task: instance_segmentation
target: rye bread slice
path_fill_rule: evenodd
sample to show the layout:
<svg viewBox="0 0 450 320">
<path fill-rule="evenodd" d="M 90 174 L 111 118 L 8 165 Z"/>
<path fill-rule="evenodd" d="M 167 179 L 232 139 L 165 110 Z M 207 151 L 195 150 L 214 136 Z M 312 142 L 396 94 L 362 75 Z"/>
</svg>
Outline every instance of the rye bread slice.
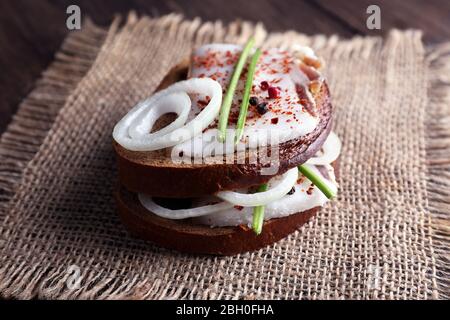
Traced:
<svg viewBox="0 0 450 320">
<path fill-rule="evenodd" d="M 140 203 L 136 194 L 129 192 L 123 187 L 119 187 L 115 194 L 119 215 L 121 220 L 131 234 L 142 239 L 152 242 L 162 247 L 188 253 L 222 255 L 232 255 L 257 250 L 272 244 L 284 238 L 297 230 L 316 214 L 322 207 L 317 207 L 285 217 L 272 219 L 265 221 L 261 235 L 256 235 L 250 228 L 242 226 L 234 227 L 221 227 L 213 228 L 204 225 L 192 224 L 191 219 L 181 220 L 171 220 L 160 217 L 147 211 Z M 332 164 L 338 177 L 338 162 Z"/>
<path fill-rule="evenodd" d="M 250 163 L 246 160 L 244 164 L 212 161 L 203 164 L 179 163 L 174 163 L 166 150 L 161 150 L 149 152 L 137 152 L 127 150 L 115 142 L 113 143 L 117 158 L 118 172 L 120 184 L 132 192 L 143 193 L 157 197 L 176 198 L 196 197 L 213 194 L 222 190 L 229 190 L 249 187 L 266 182 L 272 177 L 283 173 L 292 168 L 305 162 L 315 154 L 321 147 L 331 130 L 332 118 L 332 109 L 328 85 L 324 82 L 314 96 L 317 108 L 316 112 L 320 119 L 318 125 L 314 131 L 300 138 L 280 144 L 279 153 L 279 170 L 273 175 L 261 175 L 260 170 L 264 164 L 259 163 Z M 185 60 L 170 71 L 161 83 L 157 90 L 161 90 L 173 83 L 186 78 L 189 64 L 189 60 Z M 170 120 L 170 115 L 157 124 L 161 127 L 167 124 Z M 245 153 L 244 158 L 248 159 L 249 155 Z M 236 154 L 235 159 L 240 156 Z"/>
</svg>

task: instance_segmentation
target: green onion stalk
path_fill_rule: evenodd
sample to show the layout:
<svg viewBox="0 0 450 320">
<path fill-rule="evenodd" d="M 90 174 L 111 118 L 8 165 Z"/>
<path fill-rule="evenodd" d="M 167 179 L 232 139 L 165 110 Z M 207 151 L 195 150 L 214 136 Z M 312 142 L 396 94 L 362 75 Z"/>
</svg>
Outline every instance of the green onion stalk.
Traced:
<svg viewBox="0 0 450 320">
<path fill-rule="evenodd" d="M 263 224 L 264 222 L 264 216 L 265 206 L 257 206 L 254 208 L 253 217 L 252 228 L 256 234 L 257 235 L 261 234 Z M 267 190 L 268 186 L 267 184 L 264 184 L 260 185 L 257 191 L 258 192 L 263 192 Z"/>
<path fill-rule="evenodd" d="M 236 144 L 241 140 L 244 130 L 245 123 L 247 115 L 250 95 L 252 87 L 254 75 L 255 73 L 256 65 L 262 52 L 258 48 L 252 57 L 248 70 L 242 102 L 236 128 L 235 139 Z"/>
<path fill-rule="evenodd" d="M 246 44 L 240 56 L 235 68 L 227 91 L 222 103 L 219 119 L 218 127 L 219 133 L 218 139 L 221 143 L 225 141 L 227 125 L 233 97 L 241 74 L 249 54 L 254 45 L 255 40 L 252 36 Z"/>
<path fill-rule="evenodd" d="M 335 198 L 336 194 L 325 182 L 322 178 L 306 165 L 298 165 L 298 170 L 318 188 L 326 197 L 330 199 Z M 264 216 L 265 206 L 255 206 L 253 214 L 253 219 L 252 228 L 257 235 L 261 233 L 264 220 Z M 257 192 L 262 192 L 267 190 L 267 184 L 263 184 L 258 188 Z"/>
<path fill-rule="evenodd" d="M 328 199 L 333 199 L 336 195 L 336 194 L 325 182 L 319 175 L 315 173 L 312 169 L 305 165 L 300 165 L 299 167 L 298 165 L 298 170 L 318 188 Z"/>
</svg>

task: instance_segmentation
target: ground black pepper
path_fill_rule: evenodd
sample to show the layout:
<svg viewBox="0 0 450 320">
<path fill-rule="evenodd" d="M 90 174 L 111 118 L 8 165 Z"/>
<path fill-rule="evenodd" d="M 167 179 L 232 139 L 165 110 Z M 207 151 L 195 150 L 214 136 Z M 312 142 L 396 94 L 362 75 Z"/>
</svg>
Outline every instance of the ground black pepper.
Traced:
<svg viewBox="0 0 450 320">
<path fill-rule="evenodd" d="M 263 102 L 257 105 L 257 109 L 258 113 L 262 115 L 266 113 L 268 110 L 267 103 Z"/>
<path fill-rule="evenodd" d="M 250 105 L 255 106 L 259 105 L 258 104 L 258 98 L 256 97 L 251 97 L 249 100 Z"/>
</svg>

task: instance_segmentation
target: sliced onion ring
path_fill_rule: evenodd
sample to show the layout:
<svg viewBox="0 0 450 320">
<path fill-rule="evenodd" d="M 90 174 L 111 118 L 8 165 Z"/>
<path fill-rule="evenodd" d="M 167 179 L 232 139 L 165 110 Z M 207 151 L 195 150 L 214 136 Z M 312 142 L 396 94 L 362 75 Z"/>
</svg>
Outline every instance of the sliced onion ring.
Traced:
<svg viewBox="0 0 450 320">
<path fill-rule="evenodd" d="M 295 168 L 291 169 L 282 175 L 281 180 L 275 182 L 274 186 L 266 191 L 252 194 L 245 194 L 232 191 L 222 191 L 217 193 L 216 196 L 232 204 L 247 207 L 252 207 L 256 206 L 265 205 L 281 198 L 287 194 L 290 191 L 297 181 L 298 177 L 298 170 L 295 166 Z"/>
<path fill-rule="evenodd" d="M 186 141 L 199 134 L 212 123 L 219 113 L 222 100 L 222 87 L 218 82 L 210 78 L 192 78 L 174 84 L 140 103 L 130 110 L 115 126 L 113 132 L 113 137 L 117 143 L 126 149 L 133 151 L 152 151 L 167 148 Z M 188 93 L 200 93 L 211 97 L 210 101 L 206 107 L 192 120 L 185 124 L 191 109 L 191 102 Z M 150 133 L 155 122 L 162 115 L 170 112 L 174 112 L 178 114 L 178 118 L 172 123 L 159 131 L 154 133 Z"/>
<path fill-rule="evenodd" d="M 323 153 L 322 155 L 311 158 L 305 163 L 315 165 L 325 165 L 330 164 L 338 158 L 341 151 L 341 142 L 337 135 L 333 132 L 331 132 L 327 138 L 322 147 Z"/>
<path fill-rule="evenodd" d="M 138 197 L 141 203 L 146 209 L 159 216 L 165 218 L 175 220 L 185 219 L 190 218 L 203 216 L 223 210 L 230 209 L 234 205 L 226 202 L 220 202 L 216 204 L 187 209 L 180 209 L 174 210 L 162 207 L 155 203 L 151 197 L 143 194 L 139 194 Z"/>
<path fill-rule="evenodd" d="M 154 106 L 143 112 L 141 117 L 134 119 L 130 125 L 128 130 L 129 136 L 133 139 L 145 138 L 148 139 L 153 139 L 171 132 L 183 126 L 186 122 L 190 111 L 191 103 L 190 97 L 184 92 L 180 91 L 165 95 L 160 98 L 155 102 Z M 170 113 L 176 113 L 178 116 L 173 122 L 154 133 L 150 133 L 151 129 L 159 118 L 163 115 Z"/>
</svg>

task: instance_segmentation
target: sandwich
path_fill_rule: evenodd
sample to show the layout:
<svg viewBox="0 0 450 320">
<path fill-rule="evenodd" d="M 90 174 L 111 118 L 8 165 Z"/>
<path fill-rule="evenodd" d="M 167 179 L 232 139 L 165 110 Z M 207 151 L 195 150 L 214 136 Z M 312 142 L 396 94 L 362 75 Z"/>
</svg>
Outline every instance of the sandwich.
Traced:
<svg viewBox="0 0 450 320">
<path fill-rule="evenodd" d="M 332 108 L 329 89 L 322 71 L 324 63 L 310 47 L 297 46 L 289 50 L 274 48 L 261 49 L 256 47 L 253 38 L 244 45 L 212 43 L 195 48 L 191 54 L 168 72 L 153 95 L 137 104 L 115 125 L 113 132 L 113 145 L 117 160 L 118 178 L 116 197 L 119 216 L 131 234 L 150 241 L 159 246 L 184 252 L 200 254 L 231 255 L 259 249 L 274 243 L 296 231 L 320 210 L 328 201 L 336 196 L 338 187 L 336 179 L 341 143 L 336 134 L 332 132 Z"/>
</svg>

